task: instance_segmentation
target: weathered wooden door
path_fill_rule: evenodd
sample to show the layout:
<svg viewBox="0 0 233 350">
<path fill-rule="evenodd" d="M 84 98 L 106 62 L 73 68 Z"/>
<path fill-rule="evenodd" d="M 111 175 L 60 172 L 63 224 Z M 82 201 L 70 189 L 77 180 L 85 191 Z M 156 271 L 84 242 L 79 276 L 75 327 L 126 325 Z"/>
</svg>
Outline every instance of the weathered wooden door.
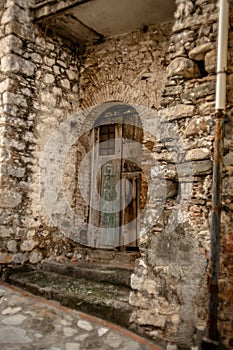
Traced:
<svg viewBox="0 0 233 350">
<path fill-rule="evenodd" d="M 88 239 L 89 245 L 99 248 L 104 248 L 108 249 L 120 246 L 120 224 L 121 226 L 119 210 L 121 199 L 121 189 L 119 185 L 121 177 L 121 142 L 116 142 L 116 139 L 121 140 L 121 129 L 120 125 L 110 124 L 108 125 L 103 125 L 93 129 L 92 134 L 93 143 L 92 162 L 91 188 Z"/>
<path fill-rule="evenodd" d="M 117 124 L 107 124 L 101 125 L 93 129 L 92 134 L 93 143 L 91 187 L 88 238 L 88 244 L 94 247 L 110 249 L 118 247 L 124 250 L 137 247 L 137 241 L 139 230 L 138 220 L 140 191 L 141 171 L 136 161 L 140 152 L 140 144 L 135 145 L 133 141 L 133 135 L 137 128 L 119 123 Z"/>
</svg>

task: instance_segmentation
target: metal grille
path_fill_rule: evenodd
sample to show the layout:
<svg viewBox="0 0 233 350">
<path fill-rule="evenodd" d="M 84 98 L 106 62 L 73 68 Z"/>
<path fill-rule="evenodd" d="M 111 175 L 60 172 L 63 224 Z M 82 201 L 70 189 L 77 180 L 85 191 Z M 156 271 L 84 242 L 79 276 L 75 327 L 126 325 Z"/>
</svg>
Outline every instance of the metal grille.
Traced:
<svg viewBox="0 0 233 350">
<path fill-rule="evenodd" d="M 99 155 L 101 156 L 114 155 L 115 153 L 115 125 L 113 124 L 109 124 L 111 125 L 106 125 L 100 126 L 99 131 Z"/>
</svg>

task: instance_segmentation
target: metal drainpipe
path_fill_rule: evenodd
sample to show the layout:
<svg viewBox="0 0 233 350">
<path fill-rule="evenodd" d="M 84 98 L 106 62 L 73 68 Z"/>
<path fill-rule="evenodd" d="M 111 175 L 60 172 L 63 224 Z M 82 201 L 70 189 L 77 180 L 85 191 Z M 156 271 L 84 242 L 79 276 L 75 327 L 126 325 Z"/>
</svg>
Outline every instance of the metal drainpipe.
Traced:
<svg viewBox="0 0 233 350">
<path fill-rule="evenodd" d="M 217 70 L 216 93 L 215 110 L 216 108 L 215 119 L 215 129 L 214 148 L 213 171 L 212 198 L 211 220 L 210 224 L 211 244 L 211 251 L 209 291 L 210 295 L 209 303 L 207 329 L 206 330 L 206 337 L 202 342 L 202 349 L 220 349 L 220 341 L 217 324 L 218 318 L 218 286 L 219 272 L 220 244 L 221 222 L 222 183 L 222 170 L 223 148 L 223 124 L 225 116 L 226 104 L 226 77 L 227 65 L 228 43 L 229 8 L 229 0 L 220 0 L 219 5 L 218 43 L 217 58 Z"/>
</svg>

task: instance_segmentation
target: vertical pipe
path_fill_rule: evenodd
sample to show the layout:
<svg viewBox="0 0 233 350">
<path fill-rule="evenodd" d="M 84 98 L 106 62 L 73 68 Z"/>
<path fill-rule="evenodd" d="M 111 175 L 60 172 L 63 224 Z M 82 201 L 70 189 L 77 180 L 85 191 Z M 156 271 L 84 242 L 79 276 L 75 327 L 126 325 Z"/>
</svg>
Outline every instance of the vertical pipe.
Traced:
<svg viewBox="0 0 233 350">
<path fill-rule="evenodd" d="M 220 343 L 217 324 L 218 318 L 218 290 L 219 268 L 220 241 L 221 225 L 221 213 L 222 191 L 222 170 L 223 148 L 223 124 L 225 115 L 226 103 L 226 76 L 227 64 L 228 42 L 229 7 L 229 3 L 228 0 L 219 0 L 219 13 L 218 36 L 217 70 L 216 93 L 216 100 L 215 106 L 216 110 L 215 117 L 215 135 L 214 142 L 213 173 L 212 196 L 212 203 L 210 229 L 211 238 L 210 265 L 210 271 L 209 292 L 210 294 L 208 312 L 208 320 L 206 333 L 206 337 L 202 343 L 202 349 L 219 349 Z"/>
<path fill-rule="evenodd" d="M 225 110 L 226 106 L 226 76 L 227 66 L 228 44 L 228 36 L 229 14 L 229 0 L 219 0 L 219 13 L 218 34 L 218 38 L 217 61 L 217 71 L 216 92 L 216 96 L 215 107 L 216 111 L 221 110 Z"/>
</svg>

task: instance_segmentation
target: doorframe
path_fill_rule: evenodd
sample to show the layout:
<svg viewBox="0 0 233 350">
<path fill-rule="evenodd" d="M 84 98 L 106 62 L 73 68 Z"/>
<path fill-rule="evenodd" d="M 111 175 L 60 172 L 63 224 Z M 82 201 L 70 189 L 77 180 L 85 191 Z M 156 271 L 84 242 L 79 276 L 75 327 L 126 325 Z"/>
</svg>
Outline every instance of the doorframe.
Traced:
<svg viewBox="0 0 233 350">
<path fill-rule="evenodd" d="M 93 201 L 94 187 L 97 183 L 97 181 L 93 181 L 93 174 L 96 156 L 101 157 L 99 154 L 99 137 L 100 127 L 103 125 L 107 125 L 114 124 L 115 126 L 120 125 L 122 145 L 123 145 L 123 133 L 124 119 L 127 118 L 127 114 L 121 113 L 121 122 L 114 121 L 114 115 L 113 118 L 109 118 L 111 122 L 109 124 L 105 121 L 102 123 L 100 122 L 104 120 L 104 115 L 110 113 L 109 109 L 110 110 L 118 110 L 119 106 L 129 110 L 131 108 L 131 115 L 134 114 L 136 121 L 131 125 L 135 125 L 141 128 L 143 133 L 142 125 L 139 116 L 134 108 L 128 105 L 121 104 L 121 105 L 116 104 L 116 106 L 113 106 L 106 110 L 98 117 L 94 123 L 92 128 L 91 135 L 92 149 L 94 149 L 92 156 L 91 165 L 90 191 L 90 204 L 89 208 L 88 223 L 91 218 L 91 213 L 93 210 L 92 205 Z M 140 235 L 139 231 L 140 229 L 140 223 L 137 219 L 138 215 L 140 211 L 140 196 L 141 192 L 142 170 L 137 172 L 128 172 L 129 176 L 133 178 L 136 173 L 139 174 L 139 180 L 136 180 L 136 238 L 136 246 L 138 249 L 138 238 Z M 122 231 L 123 226 L 124 226 L 123 222 L 124 218 L 122 216 L 124 211 L 119 211 L 120 232 L 119 233 L 119 244 L 118 248 L 122 251 L 126 251 L 128 247 L 126 243 L 126 246 L 122 240 L 123 236 Z M 122 155 L 123 147 L 121 146 L 121 153 L 120 176 L 120 181 L 127 172 L 124 173 L 122 170 Z M 93 248 L 95 245 L 95 233 L 92 232 L 91 236 L 91 244 Z M 120 186 L 120 200 L 124 199 L 122 192 L 122 186 Z M 96 246 L 96 248 L 102 249 L 103 247 Z M 143 135 L 140 140 L 141 145 L 142 143 Z M 132 138 L 133 142 L 136 139 Z M 119 118 L 119 114 L 117 117 Z"/>
</svg>

